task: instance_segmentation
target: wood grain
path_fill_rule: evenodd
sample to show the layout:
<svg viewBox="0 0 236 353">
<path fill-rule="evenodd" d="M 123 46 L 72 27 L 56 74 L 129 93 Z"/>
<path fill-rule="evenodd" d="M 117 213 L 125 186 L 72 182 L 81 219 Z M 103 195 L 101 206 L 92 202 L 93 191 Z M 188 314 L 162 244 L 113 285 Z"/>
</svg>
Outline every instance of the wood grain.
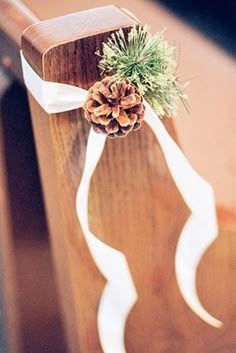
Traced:
<svg viewBox="0 0 236 353">
<path fill-rule="evenodd" d="M 142 287 L 139 303 L 130 319 L 127 332 L 127 343 L 131 350 L 142 352 L 143 347 L 136 338 L 139 328 L 131 328 L 139 323 L 141 315 L 146 312 L 150 297 L 146 296 L 146 291 L 155 274 L 156 267 L 163 256 L 153 263 L 154 253 L 162 250 L 154 250 L 157 243 L 161 244 L 160 237 L 164 235 L 170 238 L 177 234 L 182 225 L 185 207 L 172 182 L 158 145 L 146 126 L 141 131 L 130 135 L 128 139 L 113 141 L 108 141 L 105 153 L 96 173 L 92 186 L 90 204 L 91 226 L 106 242 L 126 253 L 139 291 Z M 83 167 L 85 149 L 89 126 L 85 121 L 80 110 L 48 117 L 31 98 L 31 105 L 34 130 L 41 170 L 49 222 L 57 267 L 61 281 L 61 289 L 72 345 L 72 351 L 91 352 L 101 351 L 97 337 L 96 324 L 96 310 L 104 283 L 89 254 L 75 214 L 75 195 Z M 76 29 L 69 30 L 74 34 L 74 40 L 67 32 L 62 35 L 62 44 L 52 41 L 55 31 L 55 19 L 53 23 L 53 31 L 48 33 L 50 21 L 29 28 L 24 34 L 22 42 L 23 51 L 33 67 L 47 80 L 74 84 L 87 88 L 98 79 L 97 58 L 93 53 L 107 37 L 112 30 L 132 25 L 134 21 L 115 8 L 111 7 L 74 15 Z M 155 320 L 156 314 L 151 318 L 149 314 L 142 320 L 147 331 L 151 329 Z M 124 21 L 115 22 L 111 27 L 104 28 L 106 17 L 115 19 L 124 17 Z M 166 231 L 166 225 L 169 221 L 169 212 L 179 207 L 178 217 L 174 218 Z M 89 20 L 90 35 L 84 31 L 84 19 Z M 149 201 L 156 198 L 156 207 Z M 66 17 L 63 28 L 68 28 Z M 101 33 L 94 35 L 98 30 L 101 25 Z M 161 285 L 157 275 L 157 286 Z M 174 251 L 174 242 L 170 249 Z M 170 129 L 173 126 L 169 120 Z M 50 69 L 57 66 L 57 70 Z M 145 244 L 145 253 L 142 251 Z M 45 47 L 47 41 L 49 48 Z M 63 19 L 58 19 L 61 24 Z M 39 53 L 39 48 L 44 51 Z M 43 72 L 38 71 L 43 67 Z M 157 300 L 155 306 L 159 305 Z"/>
<path fill-rule="evenodd" d="M 233 237 L 229 237 L 226 246 L 225 237 L 230 235 L 221 225 L 221 236 L 205 255 L 198 272 L 198 285 L 200 296 L 206 308 L 214 315 L 226 323 L 222 330 L 217 330 L 207 325 L 191 312 L 184 302 L 179 292 L 174 273 L 174 253 L 180 231 L 188 215 L 188 211 L 175 186 L 165 163 L 161 150 L 152 133 L 145 125 L 140 131 L 130 134 L 126 139 L 108 141 L 106 148 L 92 181 L 90 196 L 90 224 L 93 230 L 102 240 L 126 254 L 139 295 L 139 299 L 127 322 L 126 341 L 128 353 L 216 353 L 220 352 L 231 353 L 235 351 L 234 333 L 235 317 L 235 305 L 232 298 L 235 291 L 235 283 L 232 279 L 233 273 Z M 48 116 L 30 96 L 33 126 L 44 191 L 48 219 L 55 262 L 56 266 L 67 335 L 72 353 L 101 353 L 96 327 L 96 315 L 98 303 L 104 284 L 104 280 L 96 268 L 88 250 L 75 213 L 75 196 L 83 168 L 85 150 L 89 127 L 80 110 Z M 72 84 L 87 88 L 100 77 L 94 52 L 108 36 L 110 32 L 120 27 L 130 27 L 135 21 L 111 6 L 43 22 L 31 27 L 24 32 L 22 43 L 25 56 L 40 76 L 47 80 Z M 164 123 L 174 136 L 172 121 L 164 119 Z M 224 285 L 218 285 L 222 277 Z"/>
</svg>

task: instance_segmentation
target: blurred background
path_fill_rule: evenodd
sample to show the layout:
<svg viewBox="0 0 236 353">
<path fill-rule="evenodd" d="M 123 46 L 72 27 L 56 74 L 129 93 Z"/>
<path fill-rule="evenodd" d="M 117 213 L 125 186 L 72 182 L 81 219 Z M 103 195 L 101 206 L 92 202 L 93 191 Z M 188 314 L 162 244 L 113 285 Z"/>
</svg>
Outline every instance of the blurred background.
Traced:
<svg viewBox="0 0 236 353">
<path fill-rule="evenodd" d="M 47 19 L 100 6 L 112 4 L 127 8 L 132 12 L 144 23 L 150 24 L 153 33 L 167 26 L 166 37 L 170 43 L 176 45 L 178 56 L 178 74 L 182 81 L 191 81 L 188 90 L 190 110 L 190 116 L 181 106 L 175 124 L 181 146 L 189 160 L 202 176 L 211 182 L 215 190 L 218 213 L 228 231 L 228 238 L 231 244 L 236 228 L 236 123 L 236 66 L 234 57 L 236 52 L 236 37 L 235 26 L 236 4 L 235 0 L 216 1 L 210 0 L 206 1 L 164 0 L 157 1 L 141 0 L 116 0 L 112 1 L 98 0 L 69 0 L 61 3 L 56 0 L 41 1 L 33 0 L 23 0 L 24 4 L 40 19 Z M 10 72 L 4 56 L 6 34 L 2 24 L 5 19 L 0 17 L 0 55 L 2 64 L 0 74 L 1 91 L 0 132 L 0 202 L 1 209 L 0 222 L 1 247 L 6 251 L 0 255 L 0 305 L 2 309 L 0 317 L 0 353 L 66 353 L 66 349 L 60 313 L 58 309 L 58 298 L 55 285 L 54 275 L 38 170 L 26 94 L 23 87 Z M 9 314 L 3 309 L 10 305 L 13 315 L 9 318 L 13 337 L 11 341 L 21 342 L 16 351 L 9 351 L 9 346 L 4 319 Z M 9 293 L 18 293 L 12 298 L 4 298 L 4 285 Z M 236 346 L 216 353 L 236 353 Z M 16 121 L 13 112 L 19 109 L 23 118 Z M 15 150 L 23 150 L 21 161 L 16 159 Z M 228 312 L 236 310 L 232 297 Z M 170 353 L 193 353 L 188 351 L 179 352 Z M 230 276 L 227 283 L 232 282 Z"/>
<path fill-rule="evenodd" d="M 172 12 L 203 33 L 203 34 L 208 36 L 218 44 L 231 53 L 235 55 L 236 46 L 235 41 L 236 37 L 235 24 L 236 2 L 234 0 L 218 1 L 208 0 L 210 1 L 196 0 L 191 1 L 183 0 L 176 1 L 172 0 L 160 0 L 159 3 L 165 5 L 167 9 L 172 11 Z"/>
</svg>

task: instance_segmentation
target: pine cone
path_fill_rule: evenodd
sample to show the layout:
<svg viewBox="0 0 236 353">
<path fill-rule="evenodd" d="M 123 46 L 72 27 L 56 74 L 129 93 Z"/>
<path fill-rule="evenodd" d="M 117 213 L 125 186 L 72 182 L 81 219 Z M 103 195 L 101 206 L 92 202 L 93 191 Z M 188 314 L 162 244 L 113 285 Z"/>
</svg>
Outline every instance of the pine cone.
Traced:
<svg viewBox="0 0 236 353">
<path fill-rule="evenodd" d="M 86 118 L 90 123 L 95 131 L 99 133 L 103 133 L 108 135 L 108 137 L 122 137 L 127 135 L 132 130 L 136 130 L 140 128 L 143 117 L 144 119 L 145 108 L 143 104 L 143 99 L 138 90 L 128 79 L 121 81 L 117 81 L 112 77 L 107 77 L 100 81 L 96 82 L 89 90 L 88 97 L 84 105 L 85 115 Z"/>
</svg>

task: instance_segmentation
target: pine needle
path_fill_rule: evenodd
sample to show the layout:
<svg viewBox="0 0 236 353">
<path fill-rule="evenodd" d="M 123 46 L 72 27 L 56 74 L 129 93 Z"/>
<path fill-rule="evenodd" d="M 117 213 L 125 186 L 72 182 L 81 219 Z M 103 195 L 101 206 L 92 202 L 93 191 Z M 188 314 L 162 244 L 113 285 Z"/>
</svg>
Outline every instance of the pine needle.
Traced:
<svg viewBox="0 0 236 353">
<path fill-rule="evenodd" d="M 149 31 L 149 26 L 145 25 L 132 28 L 127 36 L 122 29 L 112 34 L 106 43 L 103 43 L 102 53 L 96 52 L 101 58 L 99 65 L 102 75 L 113 75 L 117 80 L 121 80 L 127 78 L 138 88 L 140 92 L 158 113 L 160 117 L 167 116 L 172 117 L 176 116 L 178 102 L 181 101 L 188 111 L 187 100 L 187 96 L 181 90 L 185 88 L 186 84 L 180 87 L 176 73 L 177 64 L 175 58 L 175 48 L 169 46 L 163 35 L 166 29 L 152 36 Z"/>
</svg>

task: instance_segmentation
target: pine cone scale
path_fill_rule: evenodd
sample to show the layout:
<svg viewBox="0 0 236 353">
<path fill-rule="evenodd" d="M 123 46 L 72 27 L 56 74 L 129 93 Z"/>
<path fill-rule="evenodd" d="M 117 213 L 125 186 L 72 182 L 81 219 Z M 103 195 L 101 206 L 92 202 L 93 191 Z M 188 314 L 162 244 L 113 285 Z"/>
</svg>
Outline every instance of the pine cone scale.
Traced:
<svg viewBox="0 0 236 353">
<path fill-rule="evenodd" d="M 106 131 L 109 133 L 115 133 L 119 131 L 119 126 L 116 120 L 114 119 L 112 120 L 111 120 L 109 124 L 106 128 Z"/>
<path fill-rule="evenodd" d="M 106 102 L 106 100 L 104 98 L 99 92 L 95 91 L 94 93 L 93 91 L 92 98 L 92 99 L 96 101 L 100 104 L 102 104 Z"/>
<path fill-rule="evenodd" d="M 93 112 L 94 114 L 94 115 L 98 116 L 103 115 L 109 115 L 112 111 L 111 106 L 110 108 L 108 104 L 103 104 L 95 108 Z"/>
<path fill-rule="evenodd" d="M 105 99 L 111 95 L 111 93 L 108 88 L 104 86 L 100 86 L 99 88 L 99 92 L 103 95 Z"/>
<path fill-rule="evenodd" d="M 132 113 L 129 115 L 129 117 L 130 121 L 134 124 L 137 120 L 138 116 L 136 114 Z"/>
<path fill-rule="evenodd" d="M 129 94 L 131 95 L 121 98 L 121 102 L 120 102 L 122 107 L 127 109 L 131 108 L 137 104 L 137 102 L 136 104 L 137 99 L 134 94 Z"/>
<path fill-rule="evenodd" d="M 129 125 L 130 124 L 130 120 L 127 114 L 124 110 L 121 110 L 119 115 L 117 119 L 117 120 L 121 127 L 125 127 Z"/>
<path fill-rule="evenodd" d="M 120 107 L 121 106 L 117 105 L 113 107 L 112 108 L 112 116 L 117 119 L 119 117 L 120 113 Z"/>
<path fill-rule="evenodd" d="M 97 118 L 98 123 L 105 126 L 109 125 L 109 124 L 111 120 L 105 116 L 106 117 L 103 116 L 101 116 Z"/>
</svg>

